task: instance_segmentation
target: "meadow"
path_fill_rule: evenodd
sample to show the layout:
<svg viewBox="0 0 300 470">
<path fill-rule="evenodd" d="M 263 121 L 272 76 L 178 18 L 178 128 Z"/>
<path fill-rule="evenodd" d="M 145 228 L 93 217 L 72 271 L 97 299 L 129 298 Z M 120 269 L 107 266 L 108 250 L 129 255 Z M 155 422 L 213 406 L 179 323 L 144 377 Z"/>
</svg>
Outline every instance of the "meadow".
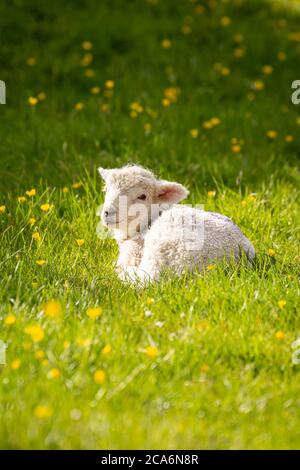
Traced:
<svg viewBox="0 0 300 470">
<path fill-rule="evenodd" d="M 32 0 L 3 0 L 0 5 L 0 79 L 6 83 L 6 105 L 0 105 L 0 339 L 6 355 L 0 368 L 0 449 L 276 449 L 300 448 L 300 366 L 292 359 L 294 342 L 300 337 L 299 304 L 299 199 L 300 107 L 291 102 L 291 83 L 299 78 L 300 42 L 299 2 L 251 0 L 126 0 L 83 0 L 45 3 Z M 130 162 L 146 165 L 161 177 L 186 184 L 190 190 L 188 202 L 230 216 L 252 241 L 258 253 L 254 268 L 211 265 L 205 273 L 169 279 L 139 290 L 122 283 L 115 274 L 116 242 L 96 236 L 97 208 L 103 202 L 102 183 L 96 167 L 117 167 Z"/>
</svg>

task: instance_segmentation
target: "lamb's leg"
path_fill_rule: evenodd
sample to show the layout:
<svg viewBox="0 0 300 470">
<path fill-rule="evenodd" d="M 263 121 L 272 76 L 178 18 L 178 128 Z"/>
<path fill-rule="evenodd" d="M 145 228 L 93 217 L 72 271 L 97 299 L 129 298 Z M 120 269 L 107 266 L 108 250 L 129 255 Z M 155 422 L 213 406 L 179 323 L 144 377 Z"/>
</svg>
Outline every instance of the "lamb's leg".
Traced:
<svg viewBox="0 0 300 470">
<path fill-rule="evenodd" d="M 162 268 L 163 268 L 163 264 L 159 256 L 159 252 L 157 255 L 154 251 L 149 251 L 146 249 L 142 257 L 141 262 L 136 272 L 138 277 L 141 282 L 151 282 L 158 281 L 160 277 Z"/>
<path fill-rule="evenodd" d="M 122 251 L 119 258 L 117 270 L 119 277 L 123 280 L 138 285 L 138 284 L 142 286 L 159 279 L 162 266 L 160 261 L 159 250 L 157 254 L 154 247 L 152 246 L 142 252 L 143 246 L 135 246 L 135 250 L 132 250 L 133 246 L 132 244 L 122 245 Z M 140 256 L 140 259 L 137 257 Z"/>
<path fill-rule="evenodd" d="M 121 280 L 133 284 L 143 286 L 150 282 L 152 280 L 151 279 L 148 273 L 138 267 L 132 266 L 127 266 L 118 271 L 118 274 Z"/>
<path fill-rule="evenodd" d="M 140 238 L 138 238 L 133 240 L 129 240 L 119 241 L 119 257 L 117 263 L 117 272 L 119 276 L 124 281 L 126 277 L 131 268 L 138 267 L 140 263 L 143 251 L 143 240 Z"/>
</svg>

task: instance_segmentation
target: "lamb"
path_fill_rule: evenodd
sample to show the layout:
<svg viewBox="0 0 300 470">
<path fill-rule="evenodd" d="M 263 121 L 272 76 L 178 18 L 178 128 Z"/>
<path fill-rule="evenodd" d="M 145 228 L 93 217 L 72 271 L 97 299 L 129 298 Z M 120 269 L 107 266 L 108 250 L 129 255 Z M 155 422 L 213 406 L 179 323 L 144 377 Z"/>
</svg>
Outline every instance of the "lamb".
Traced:
<svg viewBox="0 0 300 470">
<path fill-rule="evenodd" d="M 179 275 L 185 271 L 202 270 L 209 264 L 219 262 L 225 259 L 238 263 L 243 253 L 247 255 L 250 265 L 255 256 L 255 251 L 252 244 L 235 224 L 228 218 L 219 214 L 177 204 L 187 197 L 189 192 L 184 186 L 178 183 L 157 179 L 151 171 L 138 165 L 128 165 L 121 168 L 107 169 L 99 168 L 98 170 L 105 183 L 105 199 L 101 216 L 103 224 L 112 231 L 119 246 L 119 257 L 117 263 L 117 271 L 121 279 L 136 283 L 158 281 L 163 273 L 170 271 Z"/>
</svg>

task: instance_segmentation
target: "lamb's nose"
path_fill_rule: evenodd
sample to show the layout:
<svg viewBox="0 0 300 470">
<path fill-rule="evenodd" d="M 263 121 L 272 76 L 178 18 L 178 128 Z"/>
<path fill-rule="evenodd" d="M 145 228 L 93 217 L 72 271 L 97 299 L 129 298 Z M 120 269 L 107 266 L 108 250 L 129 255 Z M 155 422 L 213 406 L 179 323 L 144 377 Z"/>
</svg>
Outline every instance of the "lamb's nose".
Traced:
<svg viewBox="0 0 300 470">
<path fill-rule="evenodd" d="M 108 217 L 109 214 L 108 211 L 104 211 L 104 216 L 107 217 Z"/>
</svg>

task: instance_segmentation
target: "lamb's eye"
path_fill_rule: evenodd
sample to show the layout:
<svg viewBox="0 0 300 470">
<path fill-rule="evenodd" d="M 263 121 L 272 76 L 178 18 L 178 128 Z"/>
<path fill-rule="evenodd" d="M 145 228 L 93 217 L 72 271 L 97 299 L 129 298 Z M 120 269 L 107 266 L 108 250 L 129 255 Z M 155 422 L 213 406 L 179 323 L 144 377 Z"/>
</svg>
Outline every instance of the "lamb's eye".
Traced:
<svg viewBox="0 0 300 470">
<path fill-rule="evenodd" d="M 141 195 L 137 197 L 139 198 L 137 199 L 141 200 L 145 200 L 146 199 L 146 195 L 144 194 Z"/>
</svg>

